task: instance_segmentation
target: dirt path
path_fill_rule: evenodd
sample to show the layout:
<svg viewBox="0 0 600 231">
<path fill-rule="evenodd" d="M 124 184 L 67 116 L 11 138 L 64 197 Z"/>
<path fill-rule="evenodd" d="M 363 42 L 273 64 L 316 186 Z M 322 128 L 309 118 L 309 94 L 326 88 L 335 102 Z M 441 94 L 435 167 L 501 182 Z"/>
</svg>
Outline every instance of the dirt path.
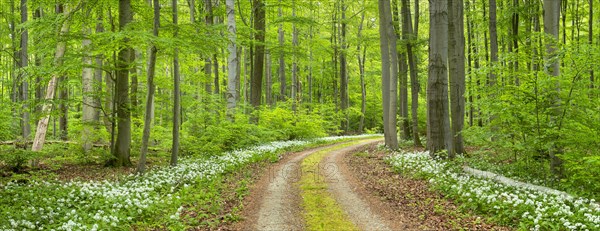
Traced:
<svg viewBox="0 0 600 231">
<path fill-rule="evenodd" d="M 324 167 L 322 172 L 327 181 L 329 190 L 336 200 L 347 213 L 354 224 L 361 230 L 400 230 L 397 220 L 386 219 L 381 215 L 383 211 L 374 201 L 368 194 L 364 194 L 357 190 L 357 183 L 355 178 L 348 172 L 348 168 L 343 160 L 343 156 L 369 144 L 380 142 L 380 140 L 365 142 L 345 148 L 337 150 L 332 152 L 322 160 L 321 165 Z"/>
<path fill-rule="evenodd" d="M 306 229 L 302 214 L 303 210 L 301 204 L 302 199 L 299 195 L 300 191 L 296 183 L 301 177 L 300 165 L 303 159 L 310 155 L 328 148 L 331 148 L 341 144 L 337 144 L 313 149 L 289 155 L 265 172 L 261 179 L 252 187 L 250 195 L 244 200 L 246 205 L 242 214 L 245 220 L 234 225 L 233 229 L 240 230 L 302 230 Z M 344 172 L 337 172 L 339 156 L 367 145 L 372 144 L 381 140 L 365 140 L 353 145 L 328 153 L 322 170 L 323 176 L 330 181 L 330 191 L 337 201 L 348 214 L 353 223 L 363 230 L 392 230 L 386 222 L 369 207 L 369 203 L 363 200 L 360 195 L 355 193 Z"/>
</svg>

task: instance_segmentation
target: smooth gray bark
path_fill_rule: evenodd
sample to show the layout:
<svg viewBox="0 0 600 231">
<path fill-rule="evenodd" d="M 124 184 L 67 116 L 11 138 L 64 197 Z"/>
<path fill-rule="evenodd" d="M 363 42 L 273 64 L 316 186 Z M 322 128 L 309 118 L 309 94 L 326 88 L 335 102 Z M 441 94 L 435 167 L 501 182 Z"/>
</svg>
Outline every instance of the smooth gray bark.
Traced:
<svg viewBox="0 0 600 231">
<path fill-rule="evenodd" d="M 236 43 L 237 31 L 235 17 L 235 0 L 226 0 L 227 24 L 227 29 L 229 33 L 228 39 L 229 37 L 228 50 L 229 53 L 228 58 L 228 67 L 227 92 L 226 96 L 227 104 L 227 116 L 230 121 L 233 121 L 234 118 L 236 105 L 238 96 L 237 91 L 236 85 L 238 76 L 238 64 L 239 62 L 237 54 L 237 47 Z"/>
<path fill-rule="evenodd" d="M 452 133 L 453 141 L 454 153 L 460 154 L 465 153 L 462 132 L 464 124 L 465 106 L 465 100 L 464 96 L 465 92 L 465 46 L 464 29 L 463 6 L 463 0 L 448 0 L 449 8 L 448 21 L 449 19 L 448 33 L 449 37 L 448 41 L 449 69 L 450 89 Z"/>
</svg>

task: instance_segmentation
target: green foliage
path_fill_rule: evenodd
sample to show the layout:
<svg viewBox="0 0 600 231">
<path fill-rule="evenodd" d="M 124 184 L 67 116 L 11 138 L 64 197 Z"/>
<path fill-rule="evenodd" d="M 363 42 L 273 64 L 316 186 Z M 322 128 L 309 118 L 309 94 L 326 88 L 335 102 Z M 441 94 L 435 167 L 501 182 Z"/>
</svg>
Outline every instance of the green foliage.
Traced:
<svg viewBox="0 0 600 231">
<path fill-rule="evenodd" d="M 27 167 L 28 161 L 36 157 L 36 153 L 29 150 L 18 148 L 11 148 L 13 147 L 7 149 L 1 150 L 2 154 L 0 154 L 0 161 L 7 165 L 13 172 L 21 172 Z"/>
<path fill-rule="evenodd" d="M 15 119 L 12 116 L 11 108 L 9 104 L 1 101 L 0 106 L 0 129 L 0 141 L 14 139 L 14 132 L 17 128 L 15 127 L 16 123 L 14 123 Z"/>
</svg>

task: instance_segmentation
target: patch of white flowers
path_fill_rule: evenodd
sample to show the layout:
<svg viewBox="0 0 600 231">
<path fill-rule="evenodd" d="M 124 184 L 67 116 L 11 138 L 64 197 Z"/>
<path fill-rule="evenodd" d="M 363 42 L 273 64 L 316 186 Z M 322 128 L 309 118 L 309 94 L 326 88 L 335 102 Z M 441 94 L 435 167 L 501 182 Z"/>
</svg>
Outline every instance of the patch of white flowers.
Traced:
<svg viewBox="0 0 600 231">
<path fill-rule="evenodd" d="M 600 230 L 600 206 L 592 199 L 570 196 L 564 193 L 555 193 L 528 187 L 521 187 L 505 183 L 500 183 L 491 179 L 471 175 L 463 172 L 460 167 L 444 161 L 430 158 L 428 152 L 417 152 L 413 153 L 396 153 L 386 160 L 398 170 L 427 178 L 431 184 L 440 189 L 445 194 L 453 196 L 456 200 L 470 207 L 481 211 L 490 213 L 507 220 L 518 219 L 520 227 L 532 230 Z"/>
<path fill-rule="evenodd" d="M 217 175 L 255 161 L 262 155 L 293 147 L 303 146 L 324 141 L 334 141 L 342 139 L 360 138 L 364 136 L 340 136 L 323 138 L 307 141 L 279 141 L 229 152 L 209 158 L 199 159 L 182 159 L 177 166 L 159 168 L 141 176 L 132 174 L 121 181 L 75 181 L 64 183 L 34 181 L 26 185 L 11 183 L 0 186 L 0 209 L 0 230 L 101 230 L 114 229 L 137 219 L 154 206 L 158 204 L 168 204 L 177 203 L 178 196 L 173 196 L 177 190 L 188 187 L 197 180 L 208 179 Z M 174 220 L 179 219 L 183 206 L 169 217 Z"/>
</svg>

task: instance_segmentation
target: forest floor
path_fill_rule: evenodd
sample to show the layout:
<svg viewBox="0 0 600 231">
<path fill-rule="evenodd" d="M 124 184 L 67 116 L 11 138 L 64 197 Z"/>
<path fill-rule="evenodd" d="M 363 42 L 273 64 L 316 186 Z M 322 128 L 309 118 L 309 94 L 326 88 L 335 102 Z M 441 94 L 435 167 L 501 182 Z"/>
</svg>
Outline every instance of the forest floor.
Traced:
<svg viewBox="0 0 600 231">
<path fill-rule="evenodd" d="M 308 210 L 315 209 L 307 205 L 303 177 L 313 172 L 320 175 L 312 180 L 325 184 L 307 190 L 318 190 L 320 186 L 325 188 L 327 196 L 332 197 L 339 208 L 345 213 L 345 217 L 328 216 L 324 219 L 348 219 L 354 226 L 350 229 L 369 230 L 453 230 L 457 229 L 484 230 L 510 230 L 510 228 L 497 226 L 483 218 L 459 212 L 455 204 L 438 193 L 429 190 L 427 182 L 406 177 L 394 172 L 383 160 L 388 152 L 375 148 L 380 141 L 371 139 L 357 142 L 333 145 L 299 152 L 289 155 L 262 173 L 254 185 L 250 186 L 250 194 L 242 201 L 241 221 L 221 228 L 237 230 L 301 230 L 314 228 L 309 226 L 315 215 Z M 321 154 L 317 169 L 307 170 L 302 163 Z M 336 230 L 336 226 L 328 226 L 330 221 L 319 223 L 316 229 L 327 230 Z M 328 203 L 322 201 L 317 210 L 327 210 Z"/>
</svg>

